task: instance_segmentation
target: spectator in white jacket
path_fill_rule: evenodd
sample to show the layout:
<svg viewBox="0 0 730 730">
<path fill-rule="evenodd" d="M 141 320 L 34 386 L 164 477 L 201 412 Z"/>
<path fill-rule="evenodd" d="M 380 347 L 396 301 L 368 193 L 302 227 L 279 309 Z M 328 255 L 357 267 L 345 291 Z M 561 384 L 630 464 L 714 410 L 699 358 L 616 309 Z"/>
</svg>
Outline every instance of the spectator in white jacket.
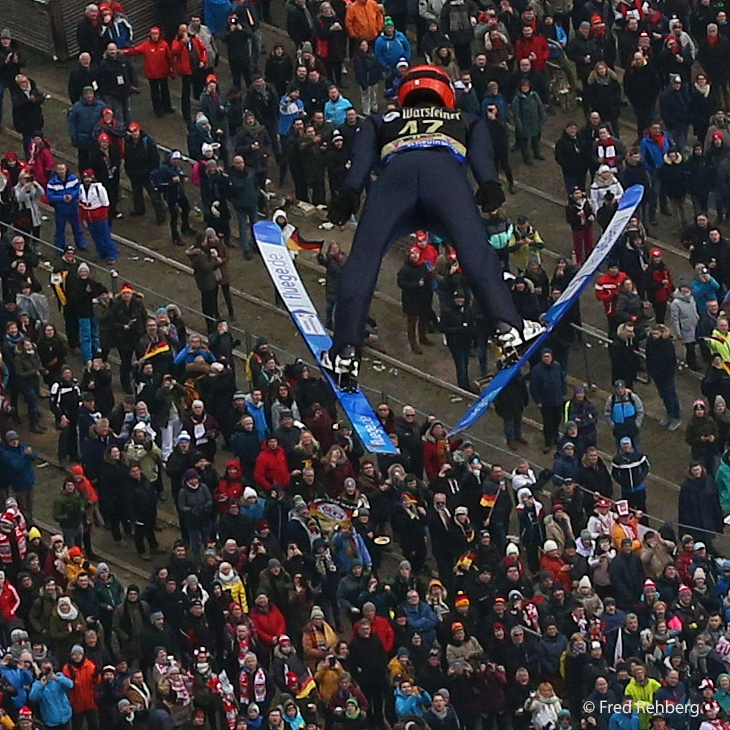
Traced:
<svg viewBox="0 0 730 730">
<path fill-rule="evenodd" d="M 109 217 L 110 200 L 106 189 L 102 183 L 95 181 L 94 172 L 90 169 L 85 169 L 82 174 L 82 182 L 79 195 L 79 216 L 81 221 L 86 223 L 97 250 L 97 254 L 101 260 L 108 260 L 109 264 L 115 263 L 118 258 L 117 248 L 111 236 Z"/>
</svg>

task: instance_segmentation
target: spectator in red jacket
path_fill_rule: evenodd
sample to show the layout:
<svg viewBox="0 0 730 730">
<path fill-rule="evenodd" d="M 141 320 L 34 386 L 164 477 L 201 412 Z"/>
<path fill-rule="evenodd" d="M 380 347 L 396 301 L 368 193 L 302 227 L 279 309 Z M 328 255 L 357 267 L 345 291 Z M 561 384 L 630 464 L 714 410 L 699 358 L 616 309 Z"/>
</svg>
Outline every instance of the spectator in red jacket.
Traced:
<svg viewBox="0 0 730 730">
<path fill-rule="evenodd" d="M 191 118 L 191 103 L 190 99 L 193 86 L 193 75 L 198 74 L 204 74 L 208 64 L 208 55 L 206 47 L 198 37 L 189 33 L 187 24 L 180 24 L 177 36 L 172 42 L 171 50 L 174 72 L 180 76 L 182 84 L 181 98 L 181 110 L 185 121 L 189 122 Z"/>
<path fill-rule="evenodd" d="M 375 604 L 369 601 L 363 604 L 362 610 L 364 618 L 370 621 L 372 632 L 380 639 L 387 654 L 390 658 L 395 648 L 395 633 L 391 624 L 386 618 L 377 615 Z M 353 625 L 353 639 L 357 634 L 357 625 Z"/>
<path fill-rule="evenodd" d="M 154 112 L 159 119 L 166 113 L 173 113 L 171 104 L 168 80 L 172 73 L 172 54 L 169 43 L 161 37 L 161 29 L 155 25 L 150 30 L 148 39 L 131 48 L 127 48 L 123 51 L 125 55 L 144 55 L 144 69 L 145 75 L 149 82 L 151 99 Z"/>
<path fill-rule="evenodd" d="M 242 471 L 239 459 L 232 459 L 227 462 L 225 475 L 221 478 L 213 496 L 214 500 L 221 515 L 227 514 L 230 500 L 240 500 L 243 493 Z"/>
<path fill-rule="evenodd" d="M 285 450 L 280 446 L 277 437 L 270 436 L 262 446 L 262 450 L 257 457 L 254 470 L 254 480 L 256 485 L 268 491 L 272 490 L 274 486 L 287 487 L 290 478 L 290 474 Z"/>
<path fill-rule="evenodd" d="M 628 275 L 624 272 L 620 271 L 618 261 L 614 260 L 609 260 L 607 270 L 604 274 L 599 277 L 595 285 L 595 294 L 597 299 L 603 303 L 605 313 L 607 318 L 608 332 L 608 336 L 611 337 L 615 334 L 618 324 L 617 311 L 617 301 L 619 288 Z"/>
<path fill-rule="evenodd" d="M 9 624 L 17 618 L 16 614 L 21 602 L 18 592 L 15 588 L 6 578 L 4 571 L 0 571 L 0 612 L 6 624 Z"/>
<path fill-rule="evenodd" d="M 515 42 L 515 60 L 518 64 L 524 58 L 530 60 L 535 78 L 534 88 L 545 106 L 549 103 L 549 82 L 547 68 L 547 62 L 550 55 L 550 49 L 546 37 L 536 33 L 530 25 L 524 25 L 522 29 L 522 37 Z"/>
<path fill-rule="evenodd" d="M 674 290 L 674 286 L 670 272 L 663 260 L 663 252 L 658 248 L 652 248 L 650 252 L 650 262 L 645 272 L 645 290 L 649 301 L 653 305 L 656 323 L 661 324 L 665 323 L 668 301 Z"/>
<path fill-rule="evenodd" d="M 249 615 L 250 618 L 256 630 L 257 638 L 271 651 L 276 644 L 279 636 L 286 633 L 287 626 L 283 615 L 279 609 L 274 604 L 270 602 L 268 596 L 263 592 L 259 592 L 255 600 L 254 606 Z"/>
<path fill-rule="evenodd" d="M 98 682 L 96 666 L 91 660 L 85 657 L 84 648 L 77 643 L 71 649 L 69 662 L 62 668 L 62 673 L 75 683 L 68 695 L 74 712 L 74 723 L 75 727 L 81 727 L 85 717 L 87 722 L 87 727 L 91 730 L 98 728 L 98 710 L 95 698 L 95 688 Z"/>
</svg>

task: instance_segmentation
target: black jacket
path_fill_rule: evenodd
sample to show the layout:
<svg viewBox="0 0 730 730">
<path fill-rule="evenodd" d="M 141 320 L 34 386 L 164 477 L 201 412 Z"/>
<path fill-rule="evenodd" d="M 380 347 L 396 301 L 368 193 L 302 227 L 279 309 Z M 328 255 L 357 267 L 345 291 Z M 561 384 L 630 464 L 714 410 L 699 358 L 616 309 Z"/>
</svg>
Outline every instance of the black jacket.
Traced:
<svg viewBox="0 0 730 730">
<path fill-rule="evenodd" d="M 87 86 L 94 86 L 95 82 L 98 86 L 98 81 L 99 71 L 98 66 L 93 63 L 88 67 L 78 65 L 71 70 L 68 81 L 67 90 L 70 101 L 73 105 L 82 98 L 83 88 Z"/>
<path fill-rule="evenodd" d="M 25 92 L 16 85 L 12 86 L 11 92 L 13 123 L 15 130 L 22 134 L 31 134 L 43 131 L 44 119 L 41 107 L 45 100 L 44 96 L 38 89 L 35 82 L 31 78 L 29 93 Z"/>
<path fill-rule="evenodd" d="M 447 343 L 450 348 L 461 349 L 469 349 L 472 345 L 476 336 L 476 325 L 474 315 L 470 306 L 466 305 L 459 307 L 454 304 L 445 308 L 441 315 L 439 326 L 440 331 L 446 336 Z"/>
<path fill-rule="evenodd" d="M 430 309 L 430 300 L 432 292 L 430 285 L 431 279 L 425 263 L 414 264 L 408 260 L 398 272 L 397 282 L 401 292 L 402 311 L 408 315 L 419 315 L 426 316 Z"/>
<path fill-rule="evenodd" d="M 564 176 L 577 177 L 585 176 L 587 172 L 592 149 L 587 149 L 579 135 L 572 139 L 565 130 L 555 145 L 554 157 L 559 166 L 560 166 Z"/>
<path fill-rule="evenodd" d="M 148 133 L 143 131 L 139 140 L 135 142 L 130 137 L 126 138 L 124 153 L 125 171 L 130 179 L 144 181 L 148 180 L 151 172 L 159 167 L 160 163 L 159 153 L 154 139 Z"/>
<path fill-rule="evenodd" d="M 277 90 L 271 83 L 267 83 L 263 91 L 259 92 L 255 87 L 250 86 L 246 94 L 244 104 L 244 108 L 253 112 L 257 120 L 262 124 L 266 126 L 274 123 L 278 120 L 278 101 Z"/>
<path fill-rule="evenodd" d="M 132 499 L 133 517 L 135 521 L 146 525 L 153 524 L 156 518 L 157 510 L 158 494 L 146 477 L 142 476 L 139 482 L 130 478 L 128 487 L 132 494 Z"/>
<path fill-rule="evenodd" d="M 109 96 L 118 99 L 125 99 L 130 96 L 132 87 L 137 86 L 137 78 L 135 70 L 130 61 L 123 56 L 118 56 L 114 58 L 106 57 L 101 63 L 99 69 L 99 83 L 101 96 Z"/>
<path fill-rule="evenodd" d="M 642 594 L 645 575 L 641 561 L 633 551 L 627 555 L 620 551 L 609 566 L 609 572 L 613 594 L 616 600 L 618 607 L 627 610 L 632 608 L 639 600 Z"/>
</svg>

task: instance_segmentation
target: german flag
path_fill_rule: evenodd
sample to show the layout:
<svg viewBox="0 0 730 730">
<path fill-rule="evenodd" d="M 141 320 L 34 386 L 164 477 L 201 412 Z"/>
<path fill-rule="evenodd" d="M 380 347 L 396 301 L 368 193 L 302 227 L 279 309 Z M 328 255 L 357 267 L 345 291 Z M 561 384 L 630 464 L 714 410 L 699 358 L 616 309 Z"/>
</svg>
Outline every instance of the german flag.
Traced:
<svg viewBox="0 0 730 730">
<path fill-rule="evenodd" d="M 302 680 L 302 684 L 301 688 L 296 695 L 296 699 L 303 699 L 309 696 L 316 688 L 316 684 L 311 674 L 308 674 L 306 678 Z"/>
<path fill-rule="evenodd" d="M 159 342 L 152 345 L 150 347 L 145 354 L 144 359 L 151 358 L 159 354 L 162 354 L 170 351 L 170 345 L 165 341 Z"/>
<path fill-rule="evenodd" d="M 310 241 L 305 239 L 295 230 L 293 234 L 286 240 L 286 245 L 289 250 L 297 251 L 308 250 L 320 251 L 324 244 L 324 240 L 316 241 Z"/>
<path fill-rule="evenodd" d="M 480 506 L 487 508 L 493 508 L 497 500 L 497 493 L 492 494 L 488 494 L 484 493 L 486 494 L 482 494 L 480 501 Z"/>
</svg>

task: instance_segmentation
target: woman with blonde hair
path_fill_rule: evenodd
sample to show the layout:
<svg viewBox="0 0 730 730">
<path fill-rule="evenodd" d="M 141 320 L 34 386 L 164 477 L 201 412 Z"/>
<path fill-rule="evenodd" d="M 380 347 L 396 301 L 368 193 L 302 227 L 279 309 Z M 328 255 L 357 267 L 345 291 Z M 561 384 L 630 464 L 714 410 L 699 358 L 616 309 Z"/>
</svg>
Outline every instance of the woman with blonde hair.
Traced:
<svg viewBox="0 0 730 730">
<path fill-rule="evenodd" d="M 344 490 L 344 480 L 350 477 L 355 478 L 355 474 L 353 469 L 342 448 L 334 444 L 327 452 L 322 460 L 325 477 L 325 490 L 328 496 L 335 498 L 339 496 Z"/>
<path fill-rule="evenodd" d="M 552 685 L 548 682 L 544 682 L 537 686 L 536 691 L 531 694 L 526 704 L 526 709 L 531 713 L 532 719 L 532 725 L 535 730 L 546 730 L 549 728 L 556 729 L 558 722 L 558 715 L 563 708 L 560 699 L 555 693 Z"/>
<path fill-rule="evenodd" d="M 310 430 L 304 429 L 300 434 L 298 443 L 294 446 L 290 460 L 292 469 L 299 470 L 307 466 L 317 469 L 321 466 L 322 451 L 319 443 L 314 437 Z"/>
</svg>

